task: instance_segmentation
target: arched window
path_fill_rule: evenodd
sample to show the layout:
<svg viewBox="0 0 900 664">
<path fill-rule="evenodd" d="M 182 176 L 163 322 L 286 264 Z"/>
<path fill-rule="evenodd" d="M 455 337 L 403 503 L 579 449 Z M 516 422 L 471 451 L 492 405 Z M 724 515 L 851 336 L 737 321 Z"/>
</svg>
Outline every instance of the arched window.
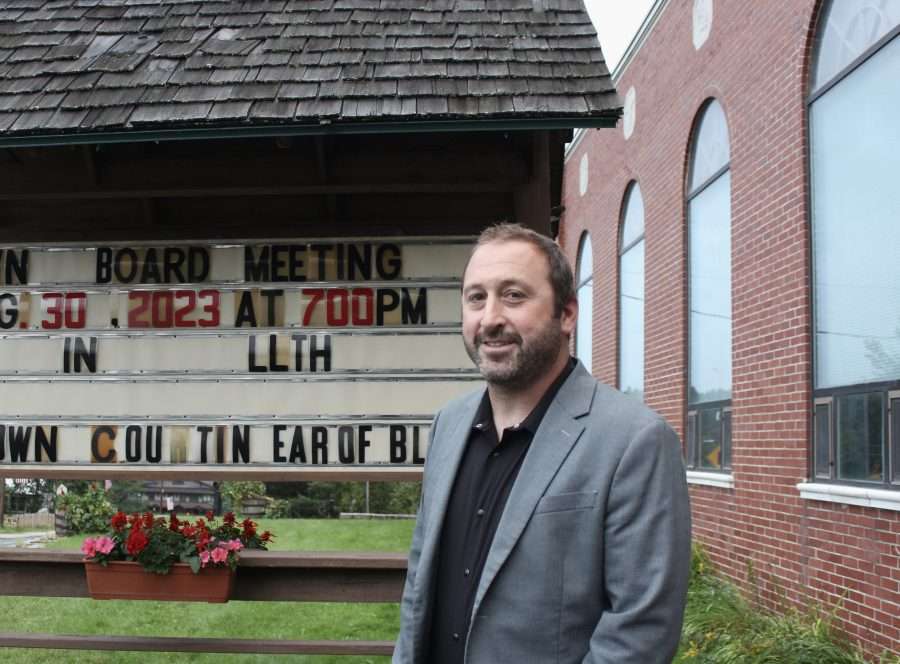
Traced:
<svg viewBox="0 0 900 664">
<path fill-rule="evenodd" d="M 732 386 L 731 348 L 732 332 L 731 299 L 731 223 L 730 148 L 727 122 L 721 105 L 713 99 L 701 111 L 693 139 L 687 196 L 689 277 L 688 466 L 705 470 L 727 470 L 731 464 L 731 402 Z"/>
<path fill-rule="evenodd" d="M 579 311 L 577 321 L 575 340 L 575 354 L 588 370 L 592 372 L 592 320 L 593 298 L 592 294 L 593 286 L 593 261 L 590 235 L 586 232 L 582 236 L 578 256 L 577 267 L 576 289 Z"/>
<path fill-rule="evenodd" d="M 900 151 L 900 88 L 896 83 L 900 62 L 900 2 L 885 0 L 834 0 L 824 5 L 818 28 L 818 43 L 812 71 L 809 104 L 814 337 L 814 476 L 819 479 L 855 483 L 877 483 L 887 488 L 900 488 L 900 232 L 900 196 L 897 192 L 898 155 Z"/>
<path fill-rule="evenodd" d="M 633 181 L 627 190 L 623 207 L 619 252 L 620 274 L 619 307 L 620 316 L 619 333 L 619 389 L 643 400 L 644 377 L 644 206 L 639 185 Z"/>
</svg>

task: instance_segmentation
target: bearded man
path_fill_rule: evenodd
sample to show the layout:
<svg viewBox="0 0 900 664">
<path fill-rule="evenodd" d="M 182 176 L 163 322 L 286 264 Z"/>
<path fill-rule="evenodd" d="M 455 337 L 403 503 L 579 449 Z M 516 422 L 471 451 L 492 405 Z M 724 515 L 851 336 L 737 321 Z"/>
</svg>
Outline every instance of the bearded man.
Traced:
<svg viewBox="0 0 900 664">
<path fill-rule="evenodd" d="M 465 347 L 487 383 L 486 389 L 448 404 L 434 419 L 401 610 L 401 629 L 393 657 L 394 664 L 521 664 L 525 663 L 670 664 L 679 640 L 690 564 L 690 511 L 679 440 L 662 418 L 636 400 L 597 382 L 569 353 L 570 338 L 576 326 L 577 306 L 571 268 L 555 242 L 514 223 L 488 228 L 478 240 L 464 273 L 462 291 L 462 328 Z"/>
</svg>

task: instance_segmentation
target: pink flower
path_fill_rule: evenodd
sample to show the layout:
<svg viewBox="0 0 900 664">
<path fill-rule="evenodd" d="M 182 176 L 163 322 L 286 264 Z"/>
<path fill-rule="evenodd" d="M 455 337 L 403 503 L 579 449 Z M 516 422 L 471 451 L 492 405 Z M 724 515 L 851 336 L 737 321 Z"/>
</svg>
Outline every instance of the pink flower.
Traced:
<svg viewBox="0 0 900 664">
<path fill-rule="evenodd" d="M 205 550 L 200 552 L 199 556 L 201 561 L 201 566 L 204 567 L 209 563 L 210 559 L 210 552 L 207 550 Z"/>
<path fill-rule="evenodd" d="M 81 550 L 84 555 L 89 558 L 95 556 L 97 551 L 96 546 L 96 541 L 92 538 L 86 538 L 83 542 L 81 546 Z"/>
<path fill-rule="evenodd" d="M 232 551 L 236 552 L 242 550 L 244 547 L 243 543 L 239 540 L 235 539 L 231 540 L 224 544 L 228 551 Z"/>
<path fill-rule="evenodd" d="M 113 550 L 115 543 L 110 537 L 106 536 L 100 536 L 94 543 L 97 552 L 101 554 L 107 555 Z"/>
<path fill-rule="evenodd" d="M 212 558 L 215 563 L 223 563 L 227 560 L 228 552 L 225 548 L 218 547 L 212 551 Z"/>
</svg>

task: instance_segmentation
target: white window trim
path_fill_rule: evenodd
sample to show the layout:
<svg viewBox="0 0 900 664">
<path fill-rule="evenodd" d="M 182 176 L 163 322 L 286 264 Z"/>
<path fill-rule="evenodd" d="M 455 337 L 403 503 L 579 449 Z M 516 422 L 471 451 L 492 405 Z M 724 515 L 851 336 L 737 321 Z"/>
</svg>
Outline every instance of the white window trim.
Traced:
<svg viewBox="0 0 900 664">
<path fill-rule="evenodd" d="M 806 482 L 797 484 L 801 499 L 805 499 L 883 509 L 895 511 L 900 511 L 900 491 L 821 483 Z"/>
<path fill-rule="evenodd" d="M 728 473 L 710 472 L 694 470 L 686 470 L 687 483 L 691 485 L 702 485 L 725 489 L 734 489 L 734 478 L 732 473 Z"/>
</svg>

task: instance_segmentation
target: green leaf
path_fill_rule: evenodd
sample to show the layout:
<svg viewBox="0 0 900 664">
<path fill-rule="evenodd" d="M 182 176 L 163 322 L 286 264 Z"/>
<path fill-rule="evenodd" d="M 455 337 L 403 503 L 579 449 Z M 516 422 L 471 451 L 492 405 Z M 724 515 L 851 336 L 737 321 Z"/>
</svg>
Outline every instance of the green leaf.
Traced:
<svg viewBox="0 0 900 664">
<path fill-rule="evenodd" d="M 186 560 L 190 566 L 193 573 L 195 574 L 199 573 L 201 566 L 201 562 L 198 556 L 192 556 Z"/>
</svg>

